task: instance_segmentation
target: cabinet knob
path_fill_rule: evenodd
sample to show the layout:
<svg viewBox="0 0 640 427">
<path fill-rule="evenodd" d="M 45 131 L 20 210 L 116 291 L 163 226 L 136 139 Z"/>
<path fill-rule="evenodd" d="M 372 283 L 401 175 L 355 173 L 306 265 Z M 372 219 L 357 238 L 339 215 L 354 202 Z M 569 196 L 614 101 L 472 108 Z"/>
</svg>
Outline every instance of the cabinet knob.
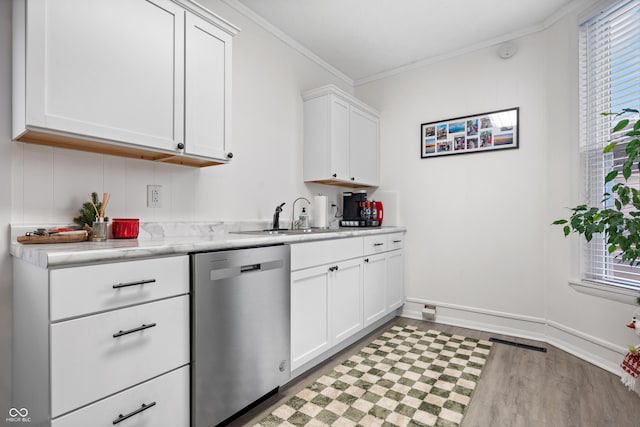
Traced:
<svg viewBox="0 0 640 427">
<path fill-rule="evenodd" d="M 333 178 L 337 178 L 337 174 L 335 173 L 333 174 L 332 175 Z"/>
<path fill-rule="evenodd" d="M 369 262 L 369 258 L 365 258 L 364 261 L 364 262 L 368 263 Z"/>
<path fill-rule="evenodd" d="M 233 158 L 233 154 L 234 153 L 231 152 L 227 153 L 226 157 L 229 159 L 232 159 Z"/>
<path fill-rule="evenodd" d="M 355 181 L 355 177 L 351 177 L 351 181 Z"/>
<path fill-rule="evenodd" d="M 178 143 L 177 145 L 177 149 L 181 150 L 184 149 L 184 143 Z"/>
</svg>

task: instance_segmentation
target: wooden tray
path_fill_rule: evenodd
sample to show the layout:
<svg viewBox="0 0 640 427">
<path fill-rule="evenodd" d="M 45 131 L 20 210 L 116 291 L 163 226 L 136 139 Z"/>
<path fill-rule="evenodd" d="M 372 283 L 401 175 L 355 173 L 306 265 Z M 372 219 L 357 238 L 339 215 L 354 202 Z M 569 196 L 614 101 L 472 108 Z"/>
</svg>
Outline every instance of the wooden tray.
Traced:
<svg viewBox="0 0 640 427">
<path fill-rule="evenodd" d="M 18 242 L 24 244 L 44 244 L 65 243 L 69 243 L 86 241 L 88 238 L 88 234 L 58 235 L 54 235 L 40 236 L 36 235 L 28 236 L 18 236 L 17 239 Z"/>
</svg>

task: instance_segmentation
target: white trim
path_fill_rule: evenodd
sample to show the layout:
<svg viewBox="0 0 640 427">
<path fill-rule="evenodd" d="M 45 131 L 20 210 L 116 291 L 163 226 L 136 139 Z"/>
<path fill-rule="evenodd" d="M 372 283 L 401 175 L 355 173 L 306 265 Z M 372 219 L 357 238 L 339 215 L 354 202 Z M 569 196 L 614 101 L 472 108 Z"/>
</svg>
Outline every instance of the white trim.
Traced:
<svg viewBox="0 0 640 427">
<path fill-rule="evenodd" d="M 638 305 L 636 301 L 639 295 L 639 291 L 625 288 L 620 286 L 602 284 L 594 282 L 573 279 L 569 279 L 569 285 L 577 292 L 606 299 L 635 306 Z"/>
<path fill-rule="evenodd" d="M 380 115 L 379 111 L 361 101 L 343 90 L 332 84 L 330 84 L 321 87 L 303 92 L 302 95 L 303 101 L 305 101 L 325 95 L 335 95 L 343 98 L 350 103 L 355 105 L 372 115 L 379 117 Z"/>
<path fill-rule="evenodd" d="M 354 80 L 324 60 L 266 20 L 237 0 L 223 0 L 221 1 L 237 11 L 289 46 L 317 64 L 352 87 L 354 86 Z"/>
<path fill-rule="evenodd" d="M 537 25 L 519 31 L 491 39 L 466 47 L 448 52 L 444 54 L 430 57 L 400 66 L 396 68 L 355 80 L 354 85 L 357 86 L 379 80 L 436 63 L 444 61 L 448 59 L 463 55 L 505 42 L 532 34 L 546 29 L 541 25 Z"/>
<path fill-rule="evenodd" d="M 435 305 L 437 307 L 442 307 L 457 310 L 504 318 L 546 325 L 546 320 L 543 318 L 523 315 L 517 314 L 477 308 L 473 307 L 433 301 L 429 301 L 417 298 L 407 297 L 405 301 L 414 303 Z"/>
<path fill-rule="evenodd" d="M 353 87 L 365 84 L 428 65 L 508 41 L 545 30 L 566 15 L 570 13 L 585 7 L 584 0 L 574 0 L 564 6 L 547 18 L 541 23 L 522 30 L 489 40 L 445 54 L 423 59 L 388 70 L 355 80 L 343 73 L 273 25 L 238 0 L 221 0 L 226 4 L 245 16 L 289 46 L 327 70 L 346 83 Z"/>
<path fill-rule="evenodd" d="M 354 86 L 357 86 L 368 83 L 428 65 L 443 61 L 454 57 L 459 56 L 519 38 L 542 31 L 546 30 L 566 15 L 585 6 L 583 0 L 574 0 L 562 7 L 547 18 L 542 23 L 528 27 L 528 28 L 481 42 L 470 46 L 441 55 L 428 58 L 404 65 L 393 69 L 355 80 Z"/>
<path fill-rule="evenodd" d="M 619 363 L 627 350 L 618 345 L 551 320 L 538 317 L 518 315 L 518 314 L 476 308 L 408 297 L 401 313 L 402 317 L 424 320 L 421 311 L 409 308 L 409 304 L 431 304 L 443 309 L 458 311 L 458 315 L 451 313 L 444 315 L 436 314 L 435 323 L 444 324 L 511 336 L 538 341 L 549 344 L 616 375 L 619 374 Z M 470 313 L 489 317 L 480 321 L 464 313 Z M 499 319 L 512 320 L 507 324 L 500 324 Z M 495 318 L 496 322 L 491 322 L 491 317 Z"/>
<path fill-rule="evenodd" d="M 241 29 L 208 9 L 196 1 L 192 0 L 172 0 L 172 1 L 215 26 L 220 29 L 234 37 Z"/>
</svg>

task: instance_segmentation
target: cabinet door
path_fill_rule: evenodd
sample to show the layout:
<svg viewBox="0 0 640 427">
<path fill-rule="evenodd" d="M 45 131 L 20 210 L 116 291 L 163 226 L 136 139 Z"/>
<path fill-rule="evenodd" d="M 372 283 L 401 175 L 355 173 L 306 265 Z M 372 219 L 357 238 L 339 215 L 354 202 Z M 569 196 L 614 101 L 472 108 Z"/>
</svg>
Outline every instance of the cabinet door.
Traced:
<svg viewBox="0 0 640 427">
<path fill-rule="evenodd" d="M 185 73 L 186 77 L 185 102 L 185 152 L 195 155 L 225 160 L 229 149 L 227 144 L 230 140 L 231 122 L 231 36 L 227 33 L 200 18 L 188 13 L 186 19 Z"/>
<path fill-rule="evenodd" d="M 291 276 L 291 370 L 296 369 L 328 349 L 330 345 L 329 322 L 329 276 L 327 267 L 317 267 L 294 272 Z"/>
<path fill-rule="evenodd" d="M 330 128 L 331 136 L 331 152 L 330 156 L 331 162 L 331 178 L 346 181 L 350 180 L 349 163 L 349 105 L 346 101 L 330 95 L 330 116 L 331 124 Z"/>
<path fill-rule="evenodd" d="M 52 324 L 50 328 L 51 404 L 51 414 L 55 417 L 102 398 L 189 363 L 189 300 L 187 296 L 181 296 Z"/>
<path fill-rule="evenodd" d="M 350 261 L 342 262 L 333 266 L 338 268 L 329 273 L 330 281 L 330 310 L 331 314 L 330 318 L 332 345 L 336 344 L 349 337 L 363 328 L 362 303 L 362 264 L 360 259 L 356 259 Z"/>
<path fill-rule="evenodd" d="M 402 250 L 395 250 L 387 253 L 387 312 L 390 312 L 400 307 L 404 304 L 404 258 Z"/>
<path fill-rule="evenodd" d="M 355 106 L 351 106 L 350 111 L 350 134 L 349 155 L 350 179 L 356 183 L 372 185 L 378 185 L 379 177 L 378 155 L 379 151 L 379 141 L 378 128 L 379 120 L 375 117 Z"/>
<path fill-rule="evenodd" d="M 189 427 L 189 367 L 183 367 L 137 386 L 77 410 L 52 421 L 51 427 L 112 427 L 116 425 L 122 426 Z M 123 416 L 131 415 L 131 417 L 114 424 Z"/>
<path fill-rule="evenodd" d="M 184 97 L 184 10 L 169 0 L 121 0 L 99 1 L 73 0 L 58 1 L 48 0 L 34 0 L 27 3 L 26 125 L 68 132 L 80 135 L 142 145 L 167 150 L 174 150 L 183 137 Z"/>
<path fill-rule="evenodd" d="M 364 327 L 368 326 L 377 320 L 385 316 L 387 312 L 386 293 L 386 281 L 387 277 L 386 268 L 386 254 L 371 255 L 364 258 L 363 290 L 364 312 Z"/>
</svg>

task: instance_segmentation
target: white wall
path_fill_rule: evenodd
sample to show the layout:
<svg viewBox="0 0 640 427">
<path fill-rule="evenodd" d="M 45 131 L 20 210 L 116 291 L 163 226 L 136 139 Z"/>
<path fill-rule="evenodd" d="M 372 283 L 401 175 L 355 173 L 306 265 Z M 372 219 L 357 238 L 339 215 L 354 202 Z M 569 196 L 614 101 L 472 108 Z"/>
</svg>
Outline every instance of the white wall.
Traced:
<svg viewBox="0 0 640 427">
<path fill-rule="evenodd" d="M 291 204 L 296 196 L 309 196 L 321 191 L 335 199 L 337 190 L 333 187 L 306 185 L 302 182 L 301 158 L 302 108 L 301 92 L 324 84 L 333 83 L 349 91 L 353 90 L 313 62 L 290 48 L 232 9 L 217 0 L 205 0 L 200 3 L 242 29 L 233 41 L 233 161 L 228 165 L 200 169 L 51 148 L 28 144 L 16 144 L 13 153 L 14 180 L 12 210 L 12 222 L 25 224 L 70 222 L 91 191 L 112 193 L 107 214 L 111 217 L 139 217 L 142 221 L 237 220 L 265 220 L 270 219 L 277 204 L 287 202 L 282 218 L 291 218 Z M 146 208 L 146 184 L 159 184 L 163 186 L 163 208 L 156 209 Z"/>
<path fill-rule="evenodd" d="M 4 242 L 0 247 L 0 419 L 4 417 L 10 407 L 11 357 L 12 301 L 12 289 L 11 284 L 12 278 L 10 257 L 8 253 L 9 229 L 9 224 L 11 217 L 11 88 L 10 80 L 11 76 L 11 3 L 7 1 L 0 1 L 0 183 L 0 242 Z"/>
<path fill-rule="evenodd" d="M 228 165 L 198 169 L 11 142 L 11 50 L 11 1 L 0 0 L 0 182 L 0 238 L 0 305 L 0 415 L 9 409 L 11 334 L 11 261 L 8 251 L 8 224 L 70 223 L 89 192 L 110 192 L 112 196 L 107 214 L 111 217 L 138 217 L 143 221 L 180 221 L 203 220 L 210 221 L 269 220 L 277 204 L 287 202 L 282 219 L 291 218 L 291 204 L 297 196 L 309 196 L 322 192 L 335 201 L 339 191 L 336 186 L 306 185 L 302 182 L 302 103 L 300 92 L 332 82 L 352 93 L 351 88 L 316 64 L 287 46 L 235 11 L 217 0 L 200 0 L 202 4 L 243 30 L 233 39 L 233 161 Z M 146 208 L 146 184 L 163 184 L 164 206 L 159 209 Z"/>
<path fill-rule="evenodd" d="M 539 290 L 544 278 L 542 245 L 545 226 L 541 220 L 545 215 L 545 169 L 547 147 L 544 143 L 546 98 L 545 91 L 545 39 L 540 33 L 518 41 L 520 52 L 510 60 L 500 60 L 492 47 L 359 87 L 355 94 L 380 109 L 382 116 L 381 190 L 399 190 L 401 222 L 409 228 L 407 239 L 407 296 L 436 302 L 536 317 L 544 316 L 543 294 Z M 474 114 L 520 106 L 520 149 L 425 159 L 420 159 L 420 123 Z"/>
<path fill-rule="evenodd" d="M 567 215 L 566 207 L 577 203 L 580 189 L 578 160 L 577 23 L 575 14 L 565 17 L 547 30 L 515 40 L 519 50 L 513 58 L 504 61 L 497 56 L 497 47 L 487 48 L 357 87 L 355 95 L 381 110 L 381 191 L 398 191 L 400 222 L 408 227 L 406 243 L 406 315 L 419 316 L 422 304 L 429 302 L 438 305 L 438 321 L 541 339 L 578 354 L 610 370 L 616 370 L 625 344 L 636 340 L 623 326 L 633 311 L 632 306 L 578 293 L 568 286 L 568 278 L 578 276 L 577 256 L 579 245 L 563 237 L 561 229 L 550 225 L 553 220 Z M 520 149 L 425 159 L 420 158 L 420 123 L 520 106 Z"/>
</svg>

